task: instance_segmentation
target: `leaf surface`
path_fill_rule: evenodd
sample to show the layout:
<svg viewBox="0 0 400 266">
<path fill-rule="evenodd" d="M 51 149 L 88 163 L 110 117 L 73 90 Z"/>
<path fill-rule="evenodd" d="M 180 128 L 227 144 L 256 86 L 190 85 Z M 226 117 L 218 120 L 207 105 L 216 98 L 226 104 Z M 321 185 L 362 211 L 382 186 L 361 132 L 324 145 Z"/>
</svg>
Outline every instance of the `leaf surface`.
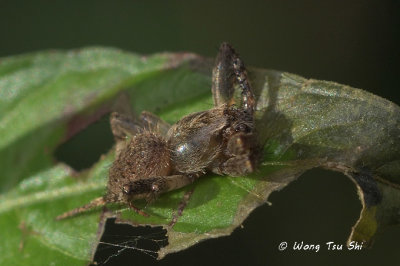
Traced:
<svg viewBox="0 0 400 266">
<path fill-rule="evenodd" d="M 9 255 L 0 257 L 0 264 L 16 264 L 61 262 L 65 264 L 84 264 L 91 261 L 105 222 L 99 223 L 102 210 L 95 210 L 67 220 L 55 221 L 56 216 L 104 194 L 109 167 L 113 160 L 113 150 L 104 155 L 90 169 L 76 173 L 69 166 L 56 162 L 53 155 L 58 145 L 69 140 L 88 125 L 111 111 L 120 92 L 125 91 L 129 94 L 134 112 L 139 113 L 143 110 L 154 112 L 171 124 L 187 114 L 211 108 L 211 61 L 192 54 L 157 54 L 145 57 L 109 48 L 88 48 L 75 51 L 52 51 L 5 58 L 0 61 L 0 164 L 2 171 L 0 178 L 0 222 L 8 240 L 0 243 L 0 253 Z M 144 209 L 151 217 L 139 216 L 126 208 L 111 207 L 117 211 L 118 221 L 134 224 L 161 225 L 167 229 L 169 245 L 159 250 L 159 257 L 184 249 L 203 239 L 229 234 L 240 225 L 253 209 L 266 202 L 271 192 L 282 188 L 308 169 L 320 167 L 343 172 L 356 183 L 363 206 L 361 217 L 348 240 L 369 241 L 386 225 L 399 223 L 400 191 L 400 108 L 393 103 L 364 91 L 331 82 L 305 79 L 292 74 L 262 69 L 251 69 L 250 73 L 257 100 L 256 120 L 260 141 L 264 148 L 264 158 L 257 172 L 247 177 L 224 177 L 208 174 L 191 186 L 163 195 Z M 169 227 L 185 192 L 193 189 L 189 203 L 173 227 Z M 146 207 L 140 201 L 139 206 Z"/>
</svg>

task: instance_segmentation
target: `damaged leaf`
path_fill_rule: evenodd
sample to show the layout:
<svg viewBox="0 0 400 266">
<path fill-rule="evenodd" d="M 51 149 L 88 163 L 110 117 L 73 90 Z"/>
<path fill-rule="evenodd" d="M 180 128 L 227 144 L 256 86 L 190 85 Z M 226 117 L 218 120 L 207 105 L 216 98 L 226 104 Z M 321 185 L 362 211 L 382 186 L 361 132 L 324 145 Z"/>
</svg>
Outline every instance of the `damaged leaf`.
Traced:
<svg viewBox="0 0 400 266">
<path fill-rule="evenodd" d="M 129 94 L 134 111 L 138 113 L 143 110 L 155 112 L 171 124 L 192 112 L 208 109 L 213 105 L 211 97 L 211 73 L 212 61 L 190 54 L 160 54 L 144 57 L 110 48 L 88 48 L 69 52 L 45 52 L 7 58 L 0 60 L 0 167 L 2 171 L 0 178 L 0 223 L 6 232 L 6 240 L 0 244 L 0 253 L 9 255 L 0 257 L 0 264 L 25 264 L 35 262 L 49 264 L 53 261 L 75 264 L 84 264 L 92 259 L 104 225 L 104 219 L 99 226 L 101 210 L 93 211 L 62 221 L 54 221 L 56 216 L 104 194 L 108 171 L 114 155 L 113 151 L 101 157 L 97 163 L 86 171 L 76 173 L 68 166 L 55 162 L 52 155 L 56 147 L 114 108 L 114 101 L 122 90 Z M 292 74 L 262 69 L 251 69 L 250 74 L 257 101 L 257 127 L 264 150 L 264 158 L 257 172 L 249 176 L 237 178 L 208 175 L 189 187 L 165 194 L 146 207 L 147 219 L 125 208 L 112 207 L 118 214 L 117 220 L 123 223 L 161 225 L 167 229 L 168 245 L 159 251 L 159 258 L 195 244 L 200 240 L 229 234 L 242 223 L 253 209 L 266 202 L 270 193 L 283 187 L 307 170 L 317 166 L 345 173 L 356 184 L 363 206 L 360 218 L 354 227 L 349 240 L 369 242 L 387 225 L 400 224 L 400 108 L 393 103 L 364 91 L 331 82 L 305 79 Z M 183 213 L 171 228 L 170 224 L 184 195 L 187 190 L 194 190 Z"/>
</svg>

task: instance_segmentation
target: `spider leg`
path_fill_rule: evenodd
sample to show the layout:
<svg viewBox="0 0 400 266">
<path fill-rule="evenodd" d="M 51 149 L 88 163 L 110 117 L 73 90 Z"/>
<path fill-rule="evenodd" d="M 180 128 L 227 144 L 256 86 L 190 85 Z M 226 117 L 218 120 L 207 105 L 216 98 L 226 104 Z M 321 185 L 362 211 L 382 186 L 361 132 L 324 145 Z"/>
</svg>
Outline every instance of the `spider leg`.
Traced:
<svg viewBox="0 0 400 266">
<path fill-rule="evenodd" d="M 234 136 L 228 141 L 226 153 L 230 158 L 228 159 L 219 166 L 222 173 L 233 176 L 241 176 L 253 172 L 255 168 L 255 164 L 257 163 L 257 151 L 254 147 L 254 141 L 251 134 L 242 133 Z"/>
<path fill-rule="evenodd" d="M 251 115 L 253 114 L 255 106 L 255 100 L 253 92 L 251 86 L 249 82 L 247 71 L 242 60 L 240 58 L 236 53 L 234 53 L 233 60 L 233 67 L 236 79 L 239 85 L 241 92 L 241 98 L 242 108 L 246 111 Z"/>
<path fill-rule="evenodd" d="M 140 179 L 133 180 L 125 185 L 126 187 L 126 193 L 131 196 L 129 197 L 133 200 L 141 198 L 146 198 L 150 200 L 159 194 L 165 193 L 174 190 L 181 188 L 190 184 L 194 182 L 201 174 L 177 174 L 179 175 L 161 176 L 151 177 Z"/>
<path fill-rule="evenodd" d="M 128 201 L 128 206 L 133 210 L 140 215 L 144 216 L 145 217 L 149 217 L 149 214 L 146 213 L 137 207 L 133 205 L 134 204 L 130 201 L 129 203 Z"/>
<path fill-rule="evenodd" d="M 145 111 L 143 111 L 139 119 L 143 126 L 145 128 L 152 132 L 159 132 L 162 136 L 166 136 L 168 131 L 171 126 L 166 122 L 159 117 L 149 112 Z"/>
<path fill-rule="evenodd" d="M 221 169 L 222 173 L 232 176 L 242 176 L 253 172 L 255 168 L 253 161 L 250 154 L 245 154 L 241 155 L 235 156 L 229 159 L 222 164 Z"/>
<path fill-rule="evenodd" d="M 110 117 L 110 121 L 112 132 L 116 141 L 116 153 L 117 157 L 120 154 L 121 150 L 125 148 L 126 144 L 126 140 L 139 133 L 143 132 L 143 130 L 147 130 L 151 132 L 159 132 L 162 136 L 166 136 L 169 129 L 170 125 L 155 115 L 149 112 L 144 111 L 138 119 L 133 119 L 132 115 L 123 113 L 113 112 Z"/>
<path fill-rule="evenodd" d="M 172 227 L 176 224 L 179 217 L 182 216 L 183 211 L 187 205 L 194 191 L 194 188 L 190 189 L 191 190 L 186 191 L 181 201 L 178 206 L 178 209 L 173 213 L 171 222 L 168 224 L 171 228 Z"/>
<path fill-rule="evenodd" d="M 64 213 L 56 217 L 56 220 L 60 220 L 71 217 L 76 215 L 87 211 L 97 207 L 100 206 L 104 206 L 106 203 L 104 197 L 100 197 L 93 200 L 87 204 L 72 210 Z"/>
<path fill-rule="evenodd" d="M 115 139 L 116 143 L 116 157 L 118 157 L 121 152 L 125 147 L 127 143 L 126 140 L 142 131 L 142 128 L 139 122 L 134 119 L 131 115 L 119 113 L 117 112 L 113 112 L 110 117 L 110 121 L 111 129 Z"/>
<path fill-rule="evenodd" d="M 135 180 L 127 184 L 126 185 L 126 193 L 130 196 L 129 207 L 139 214 L 145 216 L 150 216 L 140 209 L 134 206 L 132 202 L 136 199 L 145 198 L 148 202 L 152 202 L 160 194 L 181 188 L 190 184 L 194 182 L 200 175 L 198 174 L 191 174 L 187 175 L 178 175 L 162 176 L 152 177 L 141 179 Z M 182 210 L 178 211 L 178 215 L 180 216 L 183 210 L 184 206 L 183 205 Z M 187 201 L 185 205 L 186 207 Z"/>
<path fill-rule="evenodd" d="M 249 81 L 247 72 L 243 62 L 233 48 L 227 43 L 222 43 L 217 56 L 215 66 L 213 70 L 212 86 L 212 90 L 215 106 L 219 106 L 225 104 L 230 105 L 234 104 L 238 101 L 240 101 L 242 107 L 252 116 L 255 106 L 255 98 Z"/>
<path fill-rule="evenodd" d="M 235 77 L 233 68 L 232 59 L 234 51 L 230 45 L 226 43 L 222 43 L 219 49 L 219 52 L 216 58 L 215 66 L 214 66 L 212 74 L 212 91 L 214 102 L 214 107 L 220 106 L 226 104 L 230 105 L 234 103 L 233 100 L 234 88 L 233 88 Z"/>
</svg>

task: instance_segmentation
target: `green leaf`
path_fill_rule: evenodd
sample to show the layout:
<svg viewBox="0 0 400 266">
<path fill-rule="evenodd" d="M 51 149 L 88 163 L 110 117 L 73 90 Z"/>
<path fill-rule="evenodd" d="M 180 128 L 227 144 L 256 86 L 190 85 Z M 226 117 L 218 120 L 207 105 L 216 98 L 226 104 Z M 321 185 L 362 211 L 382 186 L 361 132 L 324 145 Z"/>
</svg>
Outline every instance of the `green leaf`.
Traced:
<svg viewBox="0 0 400 266">
<path fill-rule="evenodd" d="M 129 94 L 134 111 L 138 113 L 143 110 L 154 112 L 171 124 L 192 112 L 211 108 L 211 61 L 191 54 L 158 54 L 147 57 L 107 48 L 89 48 L 70 52 L 51 51 L 7 58 L 0 60 L 0 167 L 2 171 L 0 178 L 0 224 L 5 232 L 7 241 L 2 241 L 0 248 L 0 264 L 49 264 L 56 261 L 71 264 L 85 264 L 92 259 L 105 224 L 98 209 L 63 221 L 54 221 L 56 216 L 104 194 L 108 171 L 114 155 L 112 151 L 101 157 L 95 165 L 86 171 L 76 173 L 68 166 L 54 161 L 53 154 L 56 148 L 91 123 L 112 110 L 119 93 L 124 90 Z M 366 92 L 331 82 L 308 80 L 292 74 L 252 68 L 250 77 L 257 96 L 257 128 L 264 147 L 264 159 L 257 172 L 249 176 L 237 178 L 207 175 L 191 186 L 163 195 L 146 208 L 149 218 L 137 215 L 125 207 L 113 206 L 118 221 L 134 224 L 162 225 L 167 229 L 169 245 L 159 250 L 159 258 L 188 247 L 203 239 L 230 234 L 248 215 L 254 208 L 266 202 L 270 193 L 283 187 L 310 168 L 321 167 L 345 173 L 353 180 L 358 188 L 363 207 L 360 219 L 354 228 L 350 240 L 368 241 L 386 225 L 399 223 L 400 219 L 400 108 L 391 102 Z M 189 202 L 173 227 L 169 226 L 185 192 L 194 190 Z"/>
</svg>

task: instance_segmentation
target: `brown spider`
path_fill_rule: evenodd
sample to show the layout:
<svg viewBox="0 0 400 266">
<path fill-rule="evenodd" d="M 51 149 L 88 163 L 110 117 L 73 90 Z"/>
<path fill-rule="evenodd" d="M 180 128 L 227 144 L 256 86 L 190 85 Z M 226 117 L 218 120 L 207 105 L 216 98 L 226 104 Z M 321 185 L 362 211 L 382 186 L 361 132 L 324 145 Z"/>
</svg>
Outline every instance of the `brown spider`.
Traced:
<svg viewBox="0 0 400 266">
<path fill-rule="evenodd" d="M 247 77 L 247 73 L 243 63 L 234 50 L 229 44 L 223 43 L 220 47 L 215 66 L 213 70 L 212 89 L 215 107 L 209 110 L 193 113 L 184 117 L 172 126 L 150 113 L 144 111 L 138 119 L 133 119 L 131 116 L 114 112 L 111 116 L 111 126 L 116 142 L 116 158 L 110 169 L 106 196 L 95 199 L 86 205 L 60 215 L 56 219 L 63 219 L 107 203 L 123 203 L 142 215 L 148 216 L 132 204 L 133 200 L 140 199 L 152 200 L 159 194 L 181 188 L 193 182 L 208 171 L 221 175 L 240 176 L 253 172 L 257 162 L 257 144 L 253 117 L 255 105 L 255 99 Z M 236 107 L 235 102 L 238 97 L 240 103 Z M 235 96 L 235 92 L 240 92 L 240 97 Z"/>
</svg>

